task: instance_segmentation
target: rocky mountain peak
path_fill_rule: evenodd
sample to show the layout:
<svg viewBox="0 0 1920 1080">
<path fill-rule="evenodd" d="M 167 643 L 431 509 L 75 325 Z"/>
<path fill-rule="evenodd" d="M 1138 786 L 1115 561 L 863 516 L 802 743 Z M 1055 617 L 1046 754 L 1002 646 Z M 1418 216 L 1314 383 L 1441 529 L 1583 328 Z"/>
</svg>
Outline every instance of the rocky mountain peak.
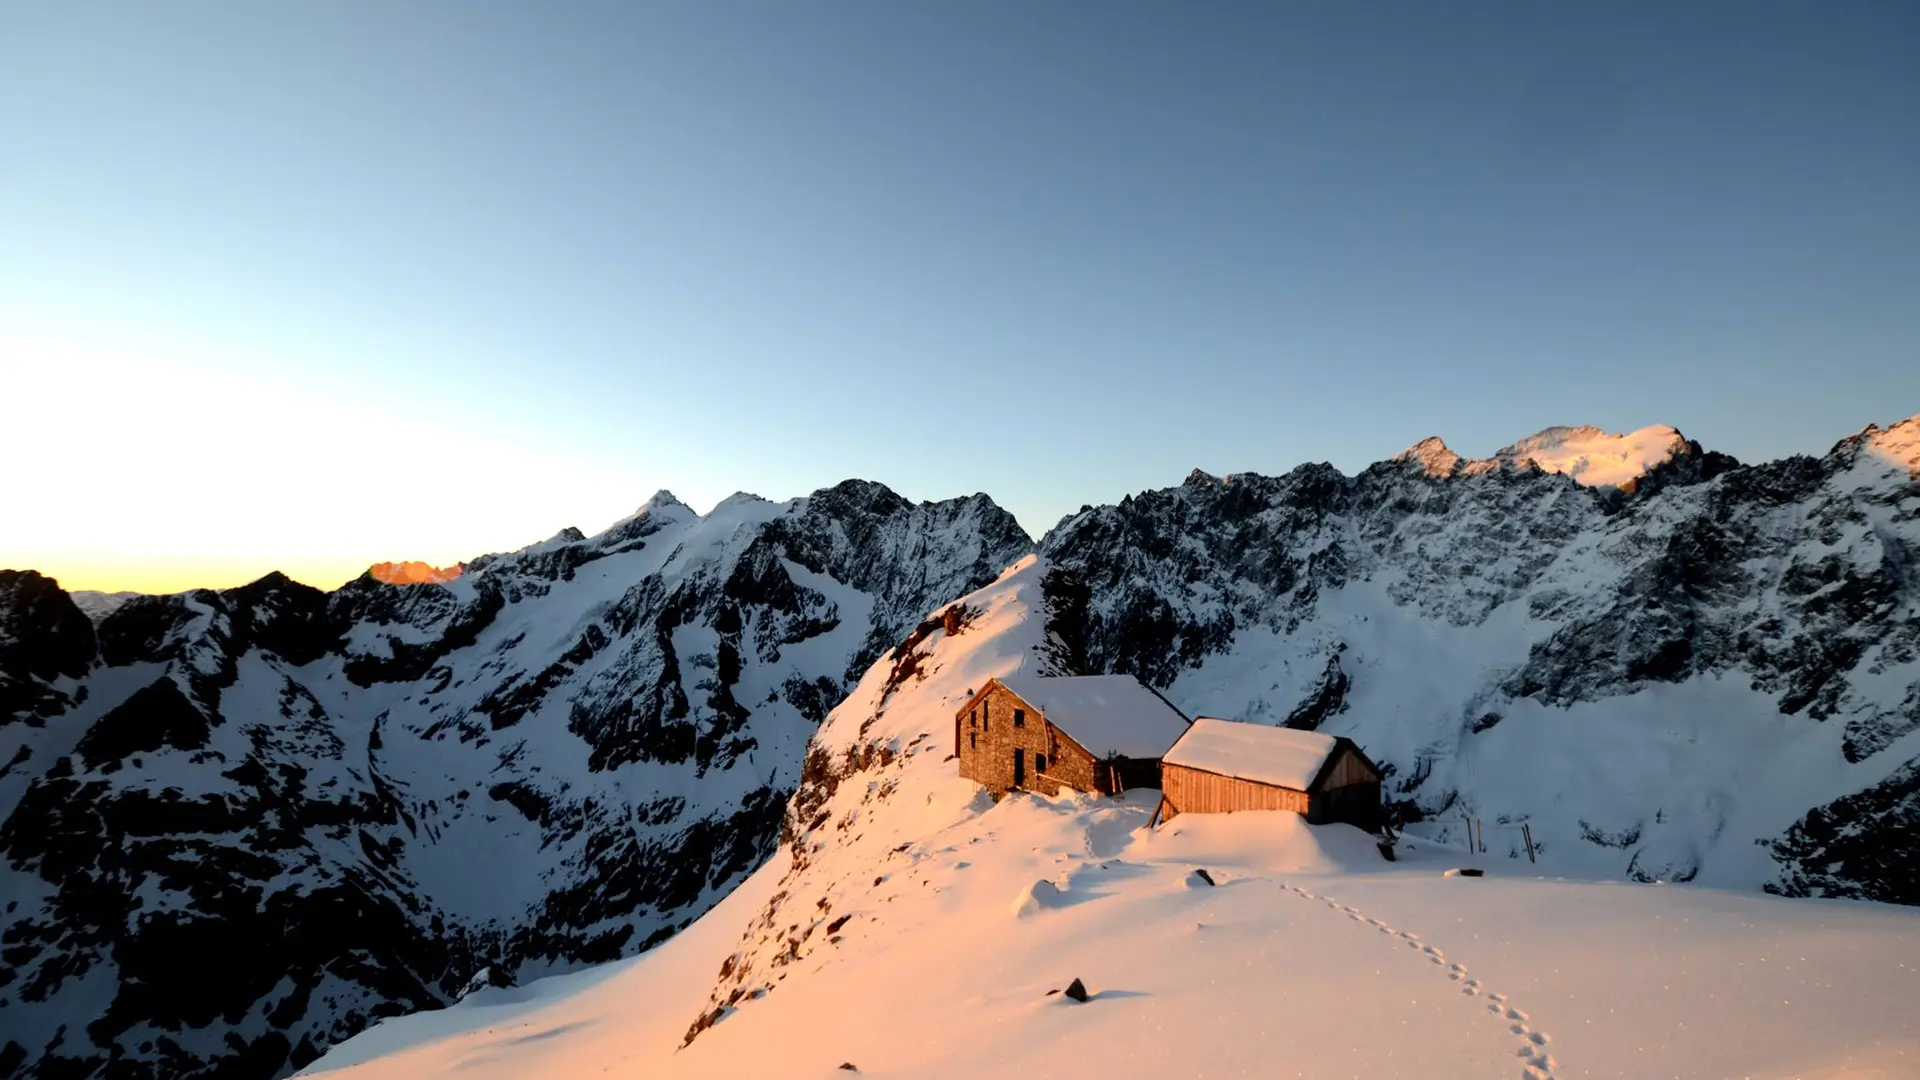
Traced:
<svg viewBox="0 0 1920 1080">
<path fill-rule="evenodd" d="M 1449 448 L 1441 438 L 1436 436 L 1423 439 L 1394 457 L 1391 461 L 1409 463 L 1416 466 L 1428 476 L 1444 478 L 1456 475 L 1464 459 Z"/>
<path fill-rule="evenodd" d="M 679 499 L 669 489 L 659 489 L 631 516 L 651 515 L 677 509 L 687 509 L 686 504 Z"/>
<path fill-rule="evenodd" d="M 1836 451 L 1851 446 L 1863 451 L 1876 461 L 1896 469 L 1904 469 L 1910 477 L 1920 479 L 1920 415 L 1915 415 L 1885 428 L 1871 424 L 1836 447 Z"/>
</svg>

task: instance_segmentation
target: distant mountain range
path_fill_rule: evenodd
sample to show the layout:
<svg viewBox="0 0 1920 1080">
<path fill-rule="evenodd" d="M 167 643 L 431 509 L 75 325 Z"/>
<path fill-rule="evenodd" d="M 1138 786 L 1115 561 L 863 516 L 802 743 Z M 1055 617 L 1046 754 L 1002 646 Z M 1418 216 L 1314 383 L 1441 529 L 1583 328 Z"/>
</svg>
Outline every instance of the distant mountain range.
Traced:
<svg viewBox="0 0 1920 1080">
<path fill-rule="evenodd" d="M 917 505 L 876 484 L 853 480 L 783 504 L 737 495 L 701 517 L 664 492 L 598 537 L 567 530 L 538 545 L 450 569 L 392 563 L 328 594 L 275 575 L 236 589 L 147 597 L 70 594 L 34 571 L 0 571 L 0 1062 L 0 1075 L 263 1078 L 283 1075 L 380 1016 L 445 1005 L 465 991 L 627 955 L 666 939 L 772 853 L 796 790 L 809 797 L 808 738 L 870 667 L 896 668 L 928 615 L 1036 550 L 1045 561 L 1048 653 L 1059 671 L 1136 673 L 1188 711 L 1319 728 L 1356 739 L 1385 770 L 1398 813 L 1443 842 L 1464 816 L 1483 820 L 1491 847 L 1526 822 L 1547 869 L 1920 904 L 1920 417 L 1845 438 L 1825 455 L 1746 466 L 1660 427 L 1614 437 L 1592 428 L 1554 428 L 1476 462 L 1430 439 L 1353 477 L 1313 464 L 1279 477 L 1205 475 L 1067 517 L 1036 544 L 986 495 Z"/>
</svg>

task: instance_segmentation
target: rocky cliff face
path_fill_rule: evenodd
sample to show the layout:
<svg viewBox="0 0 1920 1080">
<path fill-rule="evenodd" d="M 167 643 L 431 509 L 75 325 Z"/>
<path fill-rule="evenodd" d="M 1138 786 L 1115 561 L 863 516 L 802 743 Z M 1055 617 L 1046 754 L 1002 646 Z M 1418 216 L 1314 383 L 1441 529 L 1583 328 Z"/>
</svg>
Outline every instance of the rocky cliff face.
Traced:
<svg viewBox="0 0 1920 1080">
<path fill-rule="evenodd" d="M 979 586 L 1032 546 L 1012 518 L 983 497 L 916 505 L 877 485 L 851 482 L 784 504 L 737 495 L 702 519 L 665 494 L 597 538 L 570 530 L 521 552 L 472 560 L 456 578 L 394 586 L 368 575 L 329 595 L 274 575 L 242 588 L 126 600 L 95 626 L 54 582 L 31 572 L 0 574 L 0 849 L 8 868 L 0 888 L 0 1075 L 273 1078 L 382 1015 L 442 1006 L 475 979 L 496 983 L 632 954 L 686 924 L 769 854 L 811 730 L 873 659 L 940 602 Z"/>
</svg>

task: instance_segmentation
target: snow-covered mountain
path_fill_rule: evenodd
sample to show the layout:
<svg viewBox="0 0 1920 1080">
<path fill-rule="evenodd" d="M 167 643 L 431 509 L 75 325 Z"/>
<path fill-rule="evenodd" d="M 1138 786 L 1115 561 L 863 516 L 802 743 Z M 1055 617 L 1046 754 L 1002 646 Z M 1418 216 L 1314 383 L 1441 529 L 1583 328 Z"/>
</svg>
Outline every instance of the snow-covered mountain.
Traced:
<svg viewBox="0 0 1920 1080">
<path fill-rule="evenodd" d="M 212 1061 L 240 1076 L 272 1077 L 379 1016 L 442 1005 L 465 989 L 632 954 L 675 933 L 786 840 L 785 885 L 690 1023 L 765 996 L 833 923 L 794 906 L 886 886 L 888 852 L 940 823 L 876 812 L 903 792 L 958 816 L 980 809 L 906 783 L 899 769 L 948 752 L 919 711 L 886 718 L 894 694 L 958 692 L 931 674 L 930 650 L 948 646 L 947 603 L 971 659 L 942 663 L 962 683 L 997 665 L 1139 674 L 1185 710 L 1348 734 L 1389 771 L 1387 790 L 1424 841 L 1460 845 L 1462 818 L 1482 820 L 1491 856 L 1522 864 L 1520 826 L 1531 830 L 1544 871 L 1920 903 L 1920 441 L 1920 418 L 1845 438 L 1826 455 L 1745 467 L 1661 427 L 1622 436 L 1555 428 L 1474 462 L 1431 440 L 1351 477 L 1319 464 L 1278 477 L 1205 475 L 1064 519 L 1010 585 L 968 594 L 1036 546 L 985 497 L 914 507 L 879 486 L 852 482 L 785 505 L 736 496 L 702 519 L 666 496 L 594 539 L 569 531 L 516 554 L 473 559 L 449 581 L 393 587 L 366 577 L 329 596 L 271 577 L 244 589 L 133 599 L 93 629 L 55 586 L 34 574 L 0 579 L 0 751 L 0 852 L 6 859 L 0 1066 L 123 1060 L 126 1075 L 179 1075 Z M 809 745 L 815 727 L 864 671 L 864 683 Z M 211 955 L 222 990 L 198 994 Z"/>
<path fill-rule="evenodd" d="M 1490 842 L 1517 852 L 1524 823 L 1562 865 L 1633 877 L 1920 903 L 1920 576 L 1920 417 L 1845 438 L 1826 455 L 1745 467 L 1679 439 L 1631 487 L 1548 472 L 1520 451 L 1468 466 L 1429 441 L 1350 478 L 1326 466 L 1305 466 L 1281 477 L 1205 476 L 1073 516 L 1048 534 L 1040 550 L 1085 585 L 1083 629 L 1072 631 L 1090 669 L 1138 673 L 1192 714 L 1241 717 L 1348 734 L 1389 771 L 1388 793 L 1440 838 L 1465 815 L 1485 821 Z M 1550 432 L 1518 446 L 1594 444 Z"/>
<path fill-rule="evenodd" d="M 0 574 L 0 902 L 0 1075 L 145 1077 L 281 1076 L 376 1017 L 446 1005 L 474 979 L 498 984 L 628 954 L 670 936 L 766 859 L 813 728 L 870 662 L 938 603 L 982 584 L 1032 545 L 1013 519 L 984 496 L 915 506 L 879 485 L 849 482 L 785 504 L 736 495 L 702 518 L 665 493 L 596 538 L 570 530 L 518 553 L 473 559 L 456 578 L 396 587 L 365 576 L 329 596 L 275 574 L 243 588 L 128 599 L 95 627 L 58 585 L 32 572 Z"/>
<path fill-rule="evenodd" d="M 1070 652 L 1067 579 L 1032 557 L 929 619 L 874 667 L 816 735 L 777 857 L 687 931 L 648 956 L 523 988 L 480 991 L 449 1010 L 388 1021 L 327 1053 L 309 1072 L 329 1080 L 497 1080 L 608 1075 L 653 1080 L 869 1076 L 964 1080 L 982 1076 L 1214 1078 L 1248 1076 L 1354 1076 L 1369 1080 L 1605 1076 L 1858 1078 L 1912 1076 L 1920 1047 L 1909 1013 L 1920 952 L 1920 912 L 1894 907 L 1548 877 L 1538 865 L 1415 840 L 1389 865 L 1364 833 L 1345 825 L 1311 827 L 1287 812 L 1183 816 L 1155 831 L 1146 828 L 1158 795 L 991 798 L 954 771 L 952 713 L 989 677 L 1057 672 Z M 1488 871 L 1482 879 L 1450 874 L 1463 863 Z"/>
<path fill-rule="evenodd" d="M 73 598 L 73 605 L 80 609 L 81 613 L 98 625 L 100 621 L 110 615 L 123 604 L 141 594 L 136 592 L 96 592 L 84 589 L 80 589 L 66 594 Z"/>
</svg>

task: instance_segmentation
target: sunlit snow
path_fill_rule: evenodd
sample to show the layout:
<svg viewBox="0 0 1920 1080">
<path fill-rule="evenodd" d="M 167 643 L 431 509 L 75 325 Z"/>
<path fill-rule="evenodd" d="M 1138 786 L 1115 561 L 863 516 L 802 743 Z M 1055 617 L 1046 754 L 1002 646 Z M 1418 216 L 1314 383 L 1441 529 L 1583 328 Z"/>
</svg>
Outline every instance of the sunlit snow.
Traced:
<svg viewBox="0 0 1920 1080">
<path fill-rule="evenodd" d="M 688 930 L 646 956 L 516 989 L 480 991 L 446 1012 L 389 1020 L 332 1050 L 306 1073 L 350 1080 L 553 1077 L 1038 1077 L 1419 1077 L 1887 1078 L 1920 1075 L 1920 913 L 1874 904 L 1783 899 L 1702 888 L 1556 879 L 1547 866 L 1411 839 L 1388 864 L 1365 833 L 1280 812 L 1182 816 L 1154 831 L 1144 828 L 1158 795 L 987 798 L 951 761 L 952 710 L 989 677 L 1044 673 L 1037 561 L 1030 558 L 964 602 L 979 614 L 954 638 L 935 632 L 916 678 L 895 686 L 885 657 L 827 721 L 814 745 L 853 767 L 779 856 Z M 684 1047 L 690 1023 L 731 987 L 749 990 Z M 1057 993 L 1078 977 L 1090 992 L 1083 1004 Z M 1480 878 L 1446 874 L 1461 865 L 1486 868 Z"/>
</svg>

